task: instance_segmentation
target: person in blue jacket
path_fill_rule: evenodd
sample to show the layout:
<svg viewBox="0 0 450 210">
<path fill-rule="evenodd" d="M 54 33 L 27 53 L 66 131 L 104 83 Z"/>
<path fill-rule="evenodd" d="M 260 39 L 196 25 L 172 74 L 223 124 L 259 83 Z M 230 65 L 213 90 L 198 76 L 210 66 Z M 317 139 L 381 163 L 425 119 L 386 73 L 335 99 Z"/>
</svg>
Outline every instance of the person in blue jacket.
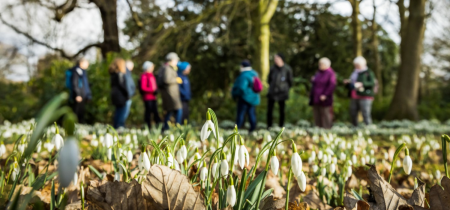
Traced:
<svg viewBox="0 0 450 210">
<path fill-rule="evenodd" d="M 92 99 L 92 95 L 88 81 L 87 70 L 89 66 L 89 60 L 83 58 L 78 61 L 76 66 L 71 69 L 72 73 L 71 81 L 72 91 L 71 89 L 72 104 L 72 108 L 78 119 L 78 123 L 85 123 L 85 119 L 84 116 L 86 103 Z"/>
<path fill-rule="evenodd" d="M 239 129 L 244 125 L 244 118 L 247 113 L 250 123 L 250 127 L 249 131 L 255 130 L 256 126 L 256 106 L 260 104 L 260 95 L 253 90 L 253 84 L 255 77 L 258 77 L 258 74 L 253 69 L 249 61 L 245 60 L 241 63 L 240 70 L 240 74 L 235 81 L 232 89 L 232 93 L 233 99 L 237 100 L 237 114 L 236 123 Z"/>
<path fill-rule="evenodd" d="M 187 62 L 180 62 L 177 64 L 178 70 L 178 77 L 181 78 L 182 82 L 179 86 L 180 96 L 182 104 L 182 123 L 187 123 L 189 119 L 189 102 L 191 99 L 191 91 L 190 82 L 188 76 L 191 70 L 191 65 Z"/>
</svg>

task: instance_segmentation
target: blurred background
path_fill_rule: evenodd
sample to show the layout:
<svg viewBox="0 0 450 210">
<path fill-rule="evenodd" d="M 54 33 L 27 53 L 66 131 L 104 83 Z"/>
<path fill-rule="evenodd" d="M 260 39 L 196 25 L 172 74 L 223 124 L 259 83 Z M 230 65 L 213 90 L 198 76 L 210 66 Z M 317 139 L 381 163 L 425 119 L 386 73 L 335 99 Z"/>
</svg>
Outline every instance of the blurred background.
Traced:
<svg viewBox="0 0 450 210">
<path fill-rule="evenodd" d="M 93 98 L 88 104 L 86 118 L 88 123 L 112 123 L 113 107 L 109 98 L 110 90 L 108 67 L 112 60 L 118 56 L 133 60 L 136 66 L 133 75 L 136 81 L 142 72 L 140 67 L 144 61 L 149 60 L 156 64 L 156 70 L 162 64 L 167 53 L 176 51 L 182 60 L 190 62 L 192 66 L 190 77 L 192 87 L 191 118 L 193 122 L 203 123 L 205 110 L 212 107 L 220 120 L 234 120 L 236 104 L 231 97 L 230 90 L 234 80 L 239 73 L 239 63 L 247 58 L 264 79 L 273 63 L 273 55 L 279 52 L 284 54 L 287 62 L 293 69 L 295 83 L 286 107 L 286 121 L 293 124 L 312 121 L 312 109 L 308 106 L 311 78 L 317 70 L 317 62 L 322 57 L 329 57 L 338 79 L 334 106 L 335 122 L 349 123 L 347 92 L 342 81 L 350 76 L 353 69 L 352 61 L 358 54 L 365 57 L 378 78 L 380 90 L 375 99 L 372 115 L 375 121 L 390 120 L 420 120 L 424 119 L 446 121 L 450 115 L 448 105 L 450 101 L 449 73 L 450 47 L 448 16 L 450 9 L 450 2 L 446 0 L 296 0 L 233 0 L 225 1 L 197 0 L 3 0 L 0 6 L 0 123 L 6 120 L 16 122 L 34 117 L 43 105 L 56 94 L 65 91 L 64 72 L 73 65 L 76 58 L 87 57 L 91 63 L 88 72 Z M 143 126 L 144 107 L 139 95 L 135 95 L 127 125 Z M 266 121 L 266 87 L 260 104 L 257 108 L 257 120 L 262 123 Z"/>
</svg>

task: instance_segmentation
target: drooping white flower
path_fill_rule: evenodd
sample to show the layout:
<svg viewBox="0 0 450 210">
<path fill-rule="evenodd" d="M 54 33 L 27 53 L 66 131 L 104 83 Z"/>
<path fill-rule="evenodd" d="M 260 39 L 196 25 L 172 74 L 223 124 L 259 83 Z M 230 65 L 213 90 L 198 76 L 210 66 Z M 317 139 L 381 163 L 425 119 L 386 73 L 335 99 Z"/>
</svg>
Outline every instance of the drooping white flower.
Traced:
<svg viewBox="0 0 450 210">
<path fill-rule="evenodd" d="M 441 173 L 440 170 L 437 169 L 435 172 L 435 176 L 438 181 L 440 181 L 441 177 Z"/>
<path fill-rule="evenodd" d="M 106 153 L 108 160 L 112 160 L 112 148 L 108 148 L 106 152 Z"/>
<path fill-rule="evenodd" d="M 366 165 L 366 160 L 363 156 L 361 159 L 361 165 Z"/>
<path fill-rule="evenodd" d="M 59 134 L 55 134 L 52 139 L 52 144 L 54 144 L 56 149 L 57 150 L 59 150 L 63 145 L 64 147 L 64 141 L 61 135 Z"/>
<path fill-rule="evenodd" d="M 389 156 L 387 152 L 384 152 L 384 158 L 385 160 L 389 160 Z"/>
<path fill-rule="evenodd" d="M 274 154 L 271 158 L 270 160 L 271 168 L 271 169 L 275 176 L 276 175 L 277 175 L 279 167 L 279 161 L 275 154 L 275 151 Z"/>
<path fill-rule="evenodd" d="M 180 171 L 181 171 L 180 166 L 180 164 L 176 161 L 178 160 L 174 159 L 174 163 L 173 164 L 175 168 L 175 170 Z"/>
<path fill-rule="evenodd" d="M 215 176 L 219 174 L 217 173 L 219 164 L 216 162 L 212 165 L 212 167 L 211 172 L 214 179 L 218 178 Z"/>
<path fill-rule="evenodd" d="M 78 182 L 78 175 L 76 171 L 74 174 L 73 185 L 76 186 Z"/>
<path fill-rule="evenodd" d="M 334 174 L 336 170 L 336 165 L 332 163 L 332 164 L 329 165 L 329 168 L 330 174 Z"/>
<path fill-rule="evenodd" d="M 127 159 L 128 163 L 131 163 L 133 159 L 133 154 L 131 150 L 128 150 L 127 153 Z"/>
<path fill-rule="evenodd" d="M 171 153 L 169 151 L 167 159 L 167 166 L 170 167 L 174 166 L 174 159 Z"/>
<path fill-rule="evenodd" d="M 354 153 L 352 156 L 352 162 L 356 164 L 357 164 L 357 157 Z"/>
<path fill-rule="evenodd" d="M 110 133 L 106 133 L 104 140 L 105 141 L 104 145 L 106 148 L 110 148 L 113 144 L 113 137 Z"/>
<path fill-rule="evenodd" d="M 228 172 L 228 163 L 226 159 L 223 159 L 221 162 L 220 166 L 220 170 L 221 176 L 225 176 L 223 177 L 227 178 Z"/>
<path fill-rule="evenodd" d="M 114 181 L 120 181 L 120 173 L 119 172 L 115 172 Z"/>
<path fill-rule="evenodd" d="M 292 144 L 293 150 L 293 154 L 291 158 L 291 164 L 292 170 L 294 174 L 295 177 L 297 177 L 300 173 L 302 170 L 302 161 L 299 154 L 298 155 L 297 149 L 295 143 Z"/>
<path fill-rule="evenodd" d="M 51 142 L 48 142 L 44 143 L 44 148 L 48 149 L 46 150 L 50 152 L 53 150 L 54 146 Z"/>
<path fill-rule="evenodd" d="M 353 166 L 349 165 L 348 164 L 346 173 L 347 177 L 351 177 L 352 173 L 352 167 Z"/>
<path fill-rule="evenodd" d="M 227 191 L 227 195 L 226 199 L 229 205 L 232 205 L 230 206 L 234 207 L 236 203 L 236 194 L 234 186 L 233 180 L 231 177 L 230 185 L 228 187 Z"/>
<path fill-rule="evenodd" d="M 323 156 L 322 162 L 323 160 L 323 163 L 328 163 L 328 156 L 329 155 L 325 154 Z"/>
<path fill-rule="evenodd" d="M 240 146 L 236 144 L 235 149 L 234 157 L 234 161 L 233 163 L 234 165 L 238 165 L 239 163 L 239 152 Z"/>
<path fill-rule="evenodd" d="M 6 155 L 6 149 L 4 143 L 3 145 L 3 141 L 0 145 L 0 157 L 2 157 L 5 153 Z"/>
<path fill-rule="evenodd" d="M 141 154 L 138 159 L 138 167 L 140 171 L 143 171 L 145 169 L 143 163 L 142 159 L 143 161 L 143 155 Z"/>
<path fill-rule="evenodd" d="M 318 160 L 321 160 L 323 157 L 323 153 L 320 149 L 317 155 Z"/>
<path fill-rule="evenodd" d="M 16 178 L 20 172 L 20 169 L 18 164 L 16 160 L 13 164 L 13 169 L 11 175 L 11 180 L 14 181 L 16 180 Z"/>
<path fill-rule="evenodd" d="M 345 153 L 341 152 L 340 155 L 340 159 L 341 161 L 345 161 L 347 157 Z"/>
<path fill-rule="evenodd" d="M 321 174 L 323 177 L 326 176 L 326 172 L 327 172 L 326 168 L 322 168 L 321 170 Z"/>
<path fill-rule="evenodd" d="M 200 135 L 201 138 L 199 139 L 202 141 L 206 140 L 209 136 L 212 130 L 215 138 L 216 136 L 215 130 L 214 128 L 214 124 L 211 120 L 207 120 L 203 126 L 202 127 Z"/>
<path fill-rule="evenodd" d="M 246 147 L 244 146 L 246 145 L 240 145 L 239 152 L 239 166 L 240 166 L 242 170 L 245 165 L 247 165 L 248 167 L 249 163 L 249 154 Z"/>
<path fill-rule="evenodd" d="M 313 164 L 312 169 L 314 173 L 318 171 L 318 166 L 316 165 L 314 165 Z"/>
<path fill-rule="evenodd" d="M 79 155 L 80 155 L 78 146 L 77 141 L 73 137 L 69 137 L 66 142 L 66 143 L 61 149 L 59 153 L 58 161 L 58 165 L 59 181 L 61 187 L 68 187 L 74 177 L 74 173 L 76 172 L 79 160 Z"/>
<path fill-rule="evenodd" d="M 185 160 L 184 159 L 181 149 L 177 151 L 176 156 L 177 162 L 181 163 Z"/>
<path fill-rule="evenodd" d="M 298 184 L 301 191 L 304 192 L 306 189 L 306 177 L 303 171 L 300 171 L 299 175 L 297 177 Z"/>
<path fill-rule="evenodd" d="M 409 155 L 406 155 L 403 161 L 403 168 L 405 172 L 405 173 L 409 175 L 411 173 L 412 167 L 412 161 Z"/>
<path fill-rule="evenodd" d="M 143 152 L 143 155 L 142 160 L 143 166 L 146 171 L 149 171 L 151 166 L 149 158 L 146 152 Z"/>
<path fill-rule="evenodd" d="M 204 165 L 205 165 L 205 166 L 201 168 L 200 175 L 200 180 L 205 181 L 207 177 L 208 173 L 208 168 L 207 170 L 206 164 L 202 164 Z"/>
<path fill-rule="evenodd" d="M 42 146 L 42 142 L 40 141 L 38 141 L 38 143 L 36 147 L 36 152 L 39 153 L 40 153 Z M 3 147 L 4 150 L 4 145 L 3 145 L 4 144 L 0 145 L 0 150 L 1 150 L 2 150 L 2 145 Z M 0 154 L 1 154 L 1 151 L 0 151 Z M 0 155 L 0 158 L 1 156 L 3 155 Z M 5 150 L 6 152 L 6 149 Z"/>
<path fill-rule="evenodd" d="M 316 157 L 316 154 L 314 150 L 311 152 L 310 158 L 314 161 Z"/>
</svg>

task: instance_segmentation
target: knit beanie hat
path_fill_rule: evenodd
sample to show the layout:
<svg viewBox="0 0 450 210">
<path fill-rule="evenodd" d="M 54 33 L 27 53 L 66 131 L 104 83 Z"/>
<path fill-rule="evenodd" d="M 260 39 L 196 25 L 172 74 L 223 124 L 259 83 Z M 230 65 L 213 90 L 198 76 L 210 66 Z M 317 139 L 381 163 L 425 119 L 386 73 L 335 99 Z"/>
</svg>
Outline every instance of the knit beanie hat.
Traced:
<svg viewBox="0 0 450 210">
<path fill-rule="evenodd" d="M 250 61 L 246 60 L 244 60 L 241 62 L 241 66 L 245 68 L 246 67 L 251 67 L 251 65 Z"/>
<path fill-rule="evenodd" d="M 190 63 L 189 63 L 185 61 L 181 62 L 178 62 L 177 67 L 178 67 L 178 71 L 181 72 L 185 71 L 188 67 L 189 65 L 190 67 Z"/>
<path fill-rule="evenodd" d="M 149 68 L 154 65 L 151 61 L 145 61 L 143 64 L 142 68 L 144 72 Z"/>
</svg>

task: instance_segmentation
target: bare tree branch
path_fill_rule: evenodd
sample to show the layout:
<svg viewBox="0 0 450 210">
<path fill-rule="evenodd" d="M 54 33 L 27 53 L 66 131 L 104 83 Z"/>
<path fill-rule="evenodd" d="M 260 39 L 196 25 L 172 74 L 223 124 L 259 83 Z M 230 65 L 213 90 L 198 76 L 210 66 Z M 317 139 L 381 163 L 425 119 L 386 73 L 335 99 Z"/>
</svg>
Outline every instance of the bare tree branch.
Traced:
<svg viewBox="0 0 450 210">
<path fill-rule="evenodd" d="M 32 42 L 43 46 L 54 51 L 59 52 L 62 57 L 66 58 L 71 60 L 75 58 L 79 55 L 86 52 L 88 50 L 93 47 L 101 47 L 102 43 L 100 43 L 90 44 L 86 46 L 73 55 L 69 55 L 62 49 L 55 47 L 52 46 L 46 43 L 35 38 L 29 34 L 23 31 L 22 31 L 13 25 L 5 21 L 1 15 L 0 13 L 0 21 L 4 23 L 3 24 L 7 26 L 13 30 L 17 33 L 22 35 L 28 38 Z"/>
<path fill-rule="evenodd" d="M 134 21 L 139 28 L 142 28 L 143 27 L 143 23 L 140 20 L 138 14 L 134 11 L 131 3 L 130 0 L 126 0 L 127 3 L 129 7 L 131 14 L 132 17 Z"/>
<path fill-rule="evenodd" d="M 77 0 L 68 0 L 63 4 L 61 5 L 56 7 L 55 10 L 55 17 L 54 19 L 59 22 L 60 22 L 65 15 L 69 13 L 75 9 L 77 4 Z"/>
</svg>

